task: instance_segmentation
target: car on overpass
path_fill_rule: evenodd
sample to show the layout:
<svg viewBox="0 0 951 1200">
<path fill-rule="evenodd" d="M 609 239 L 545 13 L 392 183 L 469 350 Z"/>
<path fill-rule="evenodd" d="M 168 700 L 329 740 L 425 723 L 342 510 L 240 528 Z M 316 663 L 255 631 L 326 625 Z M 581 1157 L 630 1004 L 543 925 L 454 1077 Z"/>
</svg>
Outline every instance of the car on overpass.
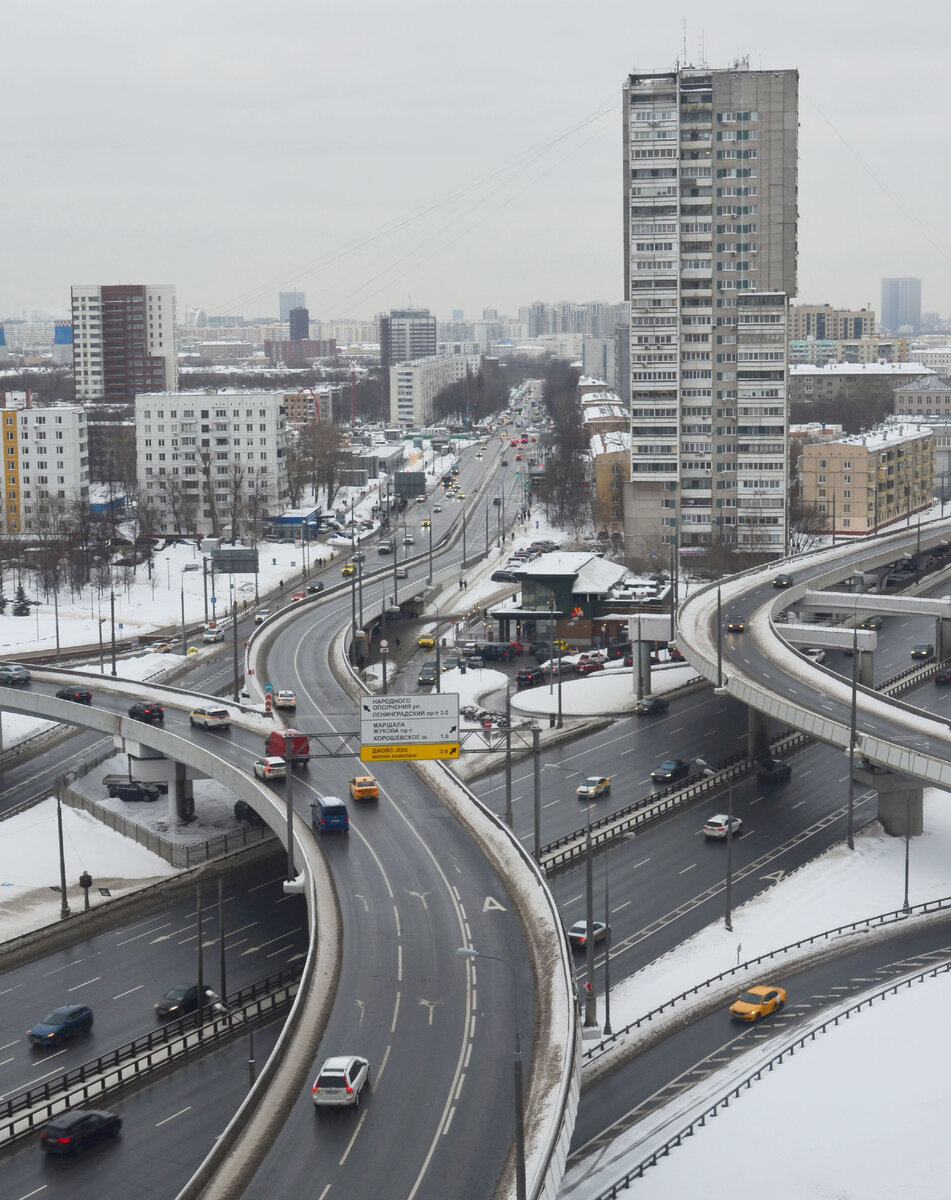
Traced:
<svg viewBox="0 0 951 1200">
<path fill-rule="evenodd" d="M 934 652 L 934 645 L 923 643 L 914 645 L 911 650 L 910 657 L 918 659 L 926 659 L 933 656 Z"/>
<path fill-rule="evenodd" d="M 651 774 L 651 780 L 656 784 L 668 784 L 687 777 L 690 772 L 690 762 L 678 759 L 664 760 Z"/>
<path fill-rule="evenodd" d="M 82 687 L 72 686 L 66 686 L 57 690 L 55 694 L 56 698 L 91 705 L 92 697 L 92 693 L 90 689 Z"/>
<path fill-rule="evenodd" d="M 792 575 L 785 573 L 779 573 L 772 579 L 772 585 L 774 588 L 781 589 L 790 587 L 794 581 Z"/>
<path fill-rule="evenodd" d="M 31 678 L 29 670 L 21 664 L 13 663 L 0 664 L 0 684 L 7 685 L 24 685 L 29 683 Z"/>
<path fill-rule="evenodd" d="M 589 799 L 595 799 L 602 795 L 606 795 L 610 793 L 611 787 L 611 779 L 608 777 L 602 777 L 590 776 L 585 779 L 584 783 L 576 789 L 576 793 L 580 798 Z"/>
<path fill-rule="evenodd" d="M 757 1023 L 765 1017 L 782 1010 L 787 998 L 786 990 L 778 986 L 766 985 L 758 985 L 751 988 L 732 1004 L 729 1011 L 731 1019 L 751 1023 Z"/>
<path fill-rule="evenodd" d="M 189 716 L 189 723 L 193 726 L 200 726 L 206 729 L 217 728 L 229 728 L 231 721 L 231 715 L 228 709 L 219 706 L 205 705 L 194 709 Z"/>
</svg>

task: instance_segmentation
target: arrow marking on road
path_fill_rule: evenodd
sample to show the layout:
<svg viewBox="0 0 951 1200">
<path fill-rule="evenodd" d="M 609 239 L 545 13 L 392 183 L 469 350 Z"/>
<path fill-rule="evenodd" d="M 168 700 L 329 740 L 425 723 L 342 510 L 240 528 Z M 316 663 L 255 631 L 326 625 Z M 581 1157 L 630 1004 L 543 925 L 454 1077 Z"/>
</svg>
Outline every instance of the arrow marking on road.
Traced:
<svg viewBox="0 0 951 1200">
<path fill-rule="evenodd" d="M 760 879 L 767 880 L 771 880 L 775 883 L 781 882 L 785 875 L 785 871 L 781 869 L 778 870 L 759 877 Z"/>
<path fill-rule="evenodd" d="M 408 891 L 408 894 L 419 898 L 423 905 L 424 909 L 428 908 L 426 901 L 426 897 L 430 892 L 426 892 Z"/>
<path fill-rule="evenodd" d="M 418 1003 L 428 1009 L 428 1025 L 432 1027 L 433 1021 L 433 1010 L 443 1002 L 439 1001 L 435 1002 L 430 1002 L 420 997 Z"/>
</svg>

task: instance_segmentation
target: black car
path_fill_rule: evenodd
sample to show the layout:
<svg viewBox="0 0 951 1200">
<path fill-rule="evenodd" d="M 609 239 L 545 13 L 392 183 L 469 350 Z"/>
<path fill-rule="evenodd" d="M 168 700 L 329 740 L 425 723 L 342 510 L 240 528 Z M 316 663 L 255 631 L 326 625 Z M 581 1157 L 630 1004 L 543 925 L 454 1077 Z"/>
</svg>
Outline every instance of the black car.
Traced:
<svg viewBox="0 0 951 1200">
<path fill-rule="evenodd" d="M 637 702 L 634 707 L 634 712 L 639 715 L 658 715 L 668 712 L 669 704 L 665 698 L 655 696 L 645 698 Z"/>
<path fill-rule="evenodd" d="M 951 685 L 951 668 L 943 668 L 936 671 L 934 677 L 934 681 L 936 685 L 941 686 Z"/>
<path fill-rule="evenodd" d="M 75 686 L 67 686 L 58 690 L 54 695 L 58 698 L 79 703 L 91 704 L 92 696 L 92 692 L 87 688 Z"/>
<path fill-rule="evenodd" d="M 511 571 L 501 569 L 494 571 L 490 577 L 491 581 L 498 582 L 503 582 L 510 583 L 517 582 L 517 576 Z"/>
<path fill-rule="evenodd" d="M 924 659 L 932 657 L 934 653 L 934 646 L 931 644 L 917 644 L 912 647 L 910 654 L 911 658 L 917 658 Z"/>
<path fill-rule="evenodd" d="M 89 1033 L 93 1023 L 93 1014 L 91 1009 L 82 1004 L 70 1004 L 58 1007 L 48 1014 L 28 1031 L 28 1036 L 31 1043 L 37 1046 L 55 1046 L 66 1040 L 79 1034 Z"/>
<path fill-rule="evenodd" d="M 769 757 L 762 760 L 758 765 L 756 779 L 762 783 L 777 783 L 786 782 L 791 778 L 792 770 L 789 763 L 777 758 Z"/>
<path fill-rule="evenodd" d="M 728 617 L 727 626 L 728 632 L 743 632 L 745 629 L 745 617 L 734 614 Z"/>
<path fill-rule="evenodd" d="M 651 780 L 656 783 L 670 783 L 686 777 L 690 774 L 690 763 L 683 760 L 674 759 L 664 761 L 651 774 Z"/>
<path fill-rule="evenodd" d="M 168 990 L 154 1006 L 157 1017 L 163 1021 L 176 1020 L 198 1010 L 198 985 L 178 984 Z M 217 994 L 207 985 L 204 989 L 206 1010 L 223 1008 Z"/>
<path fill-rule="evenodd" d="M 481 647 L 481 655 L 485 661 L 497 661 L 508 662 L 514 655 L 512 647 L 507 643 L 486 642 Z"/>
<path fill-rule="evenodd" d="M 306 589 L 308 595 L 314 595 L 322 593 L 324 589 L 324 584 L 322 582 L 309 583 Z"/>
<path fill-rule="evenodd" d="M 134 780 L 130 780 L 115 783 L 109 787 L 109 794 L 128 802 L 142 801 L 149 802 L 154 802 L 158 800 L 160 792 L 157 786 Z"/>
<path fill-rule="evenodd" d="M 858 628 L 866 630 L 877 630 L 881 629 L 884 623 L 883 617 L 878 615 L 872 615 L 865 618 L 859 623 Z"/>
<path fill-rule="evenodd" d="M 122 1118 L 112 1111 L 76 1108 L 59 1114 L 46 1125 L 39 1135 L 41 1148 L 48 1153 L 73 1157 L 100 1140 L 117 1137 L 122 1125 Z"/>
<path fill-rule="evenodd" d="M 791 575 L 784 573 L 780 573 L 773 578 L 772 585 L 775 588 L 786 588 L 792 585 L 793 581 L 793 577 Z"/>
<path fill-rule="evenodd" d="M 245 801 L 238 799 L 234 805 L 234 815 L 237 820 L 246 822 L 248 825 L 258 827 L 264 824 L 263 818 L 260 815 L 252 806 Z"/>
<path fill-rule="evenodd" d="M 435 684 L 437 675 L 435 662 L 427 662 L 422 665 L 418 674 L 418 686 L 431 686 Z"/>
<path fill-rule="evenodd" d="M 130 706 L 128 711 L 130 717 L 148 723 L 164 723 L 164 709 L 162 705 L 152 701 L 139 701 Z"/>
<path fill-rule="evenodd" d="M 515 680 L 516 684 L 519 688 L 536 686 L 545 682 L 547 677 L 545 671 L 539 667 L 534 668 L 522 668 L 516 673 Z"/>
</svg>

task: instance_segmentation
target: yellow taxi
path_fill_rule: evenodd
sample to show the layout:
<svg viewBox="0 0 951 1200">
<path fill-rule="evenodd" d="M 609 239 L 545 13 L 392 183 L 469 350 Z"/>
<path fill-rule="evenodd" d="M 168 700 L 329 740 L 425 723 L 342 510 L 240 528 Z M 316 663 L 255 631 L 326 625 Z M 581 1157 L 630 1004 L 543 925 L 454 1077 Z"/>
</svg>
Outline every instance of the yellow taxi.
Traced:
<svg viewBox="0 0 951 1200">
<path fill-rule="evenodd" d="M 353 576 L 356 570 L 354 562 L 348 561 L 341 569 L 342 576 L 347 577 Z"/>
<path fill-rule="evenodd" d="M 755 1024 L 765 1017 L 782 1010 L 787 998 L 786 990 L 780 987 L 771 985 L 757 985 L 745 992 L 730 1008 L 730 1017 L 734 1020 Z"/>
<path fill-rule="evenodd" d="M 417 646 L 420 648 L 433 648 L 435 645 L 435 637 L 431 634 L 424 634 L 419 637 L 417 641 Z"/>
<path fill-rule="evenodd" d="M 422 528 L 429 528 L 431 525 L 431 520 L 427 518 L 422 520 L 421 525 Z"/>
<path fill-rule="evenodd" d="M 379 791 L 377 783 L 372 776 L 355 776 L 349 782 L 349 791 L 352 800 L 379 799 Z"/>
</svg>

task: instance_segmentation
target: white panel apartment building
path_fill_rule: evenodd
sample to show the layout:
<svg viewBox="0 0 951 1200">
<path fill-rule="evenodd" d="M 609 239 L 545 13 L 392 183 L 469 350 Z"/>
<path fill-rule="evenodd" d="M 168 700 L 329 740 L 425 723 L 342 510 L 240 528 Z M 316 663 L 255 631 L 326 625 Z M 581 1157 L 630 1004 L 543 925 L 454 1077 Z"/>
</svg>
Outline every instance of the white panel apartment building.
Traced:
<svg viewBox="0 0 951 1200">
<path fill-rule="evenodd" d="M 65 404 L 37 407 L 26 404 L 21 407 L 5 407 L 1 409 L 4 446 L 4 528 L 10 533 L 35 531 L 47 497 L 61 508 L 89 496 L 88 449 L 86 415 L 81 405 Z"/>
<path fill-rule="evenodd" d="M 752 71 L 741 65 L 728 70 L 688 69 L 630 75 L 624 88 L 625 267 L 626 297 L 630 302 L 631 482 L 625 496 L 625 533 L 628 550 L 639 557 L 673 542 L 699 553 L 712 544 L 780 555 L 785 546 L 787 478 L 786 449 L 787 298 L 796 288 L 797 99 L 798 79 L 796 71 Z"/>
<path fill-rule="evenodd" d="M 428 426 L 433 421 L 433 400 L 443 389 L 468 375 L 477 376 L 481 366 L 481 355 L 477 354 L 439 355 L 402 362 L 390 368 L 390 420 L 393 425 L 417 428 Z"/>
<path fill-rule="evenodd" d="M 158 511 L 162 530 L 167 533 L 226 533 L 237 523 L 236 535 L 242 538 L 253 523 L 260 526 L 265 515 L 280 513 L 287 504 L 286 415 L 281 392 L 193 392 L 138 395 L 135 402 L 138 489 L 140 499 Z"/>
</svg>

